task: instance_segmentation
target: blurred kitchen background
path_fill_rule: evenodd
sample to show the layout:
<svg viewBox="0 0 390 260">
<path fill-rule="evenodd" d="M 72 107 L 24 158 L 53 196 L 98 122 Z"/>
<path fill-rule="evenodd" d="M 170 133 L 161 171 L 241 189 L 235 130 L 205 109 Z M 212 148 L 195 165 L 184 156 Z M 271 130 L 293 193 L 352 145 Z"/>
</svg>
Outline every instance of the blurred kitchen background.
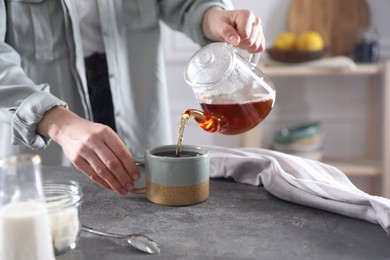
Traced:
<svg viewBox="0 0 390 260">
<path fill-rule="evenodd" d="M 218 145 L 229 147 L 249 146 L 253 147 L 274 148 L 274 134 L 282 128 L 315 122 L 320 122 L 324 132 L 319 159 L 335 165 L 345 172 L 358 187 L 372 194 L 382 195 L 390 198 L 390 164 L 386 160 L 390 161 L 390 145 L 390 113 L 390 99 L 386 104 L 386 98 L 390 98 L 390 77 L 389 66 L 386 62 L 390 57 L 390 18 L 388 14 L 390 7 L 390 0 L 367 0 L 369 16 L 369 26 L 377 31 L 380 53 L 378 61 L 368 64 L 357 63 L 355 68 L 348 61 L 343 69 L 343 63 L 336 62 L 336 68 L 316 68 L 303 64 L 282 64 L 278 66 L 266 66 L 269 59 L 266 52 L 262 54 L 260 65 L 264 72 L 274 81 L 276 90 L 276 100 L 275 105 L 269 116 L 257 127 L 245 135 L 229 136 L 206 133 L 191 120 L 186 126 L 183 144 Z M 191 89 L 185 82 L 183 78 L 184 67 L 189 58 L 200 48 L 184 36 L 164 27 L 163 42 L 166 57 L 168 81 L 170 96 L 173 138 L 177 139 L 181 113 L 188 108 L 200 108 Z M 288 17 L 291 3 L 296 0 L 232 0 L 236 8 L 252 9 L 257 15 L 261 17 L 268 48 L 270 48 L 277 35 L 288 30 Z M 344 27 L 343 23 L 348 23 L 348 17 L 328 17 Z M 354 0 L 335 0 L 339 2 L 347 2 L 355 8 Z M 309 0 L 321 4 L 324 0 Z M 353 52 L 344 56 L 352 57 Z M 351 40 L 346 34 L 346 41 Z M 327 0 L 329 4 L 335 1 Z"/>
</svg>

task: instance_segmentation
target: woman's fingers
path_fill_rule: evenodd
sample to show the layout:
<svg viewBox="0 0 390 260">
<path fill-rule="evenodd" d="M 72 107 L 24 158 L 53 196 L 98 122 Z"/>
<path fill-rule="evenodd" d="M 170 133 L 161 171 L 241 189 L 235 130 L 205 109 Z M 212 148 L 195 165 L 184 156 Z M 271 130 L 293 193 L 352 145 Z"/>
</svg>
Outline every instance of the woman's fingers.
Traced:
<svg viewBox="0 0 390 260">
<path fill-rule="evenodd" d="M 120 170 L 116 163 L 111 163 L 116 160 L 108 155 L 107 156 L 107 152 L 101 152 L 99 147 L 99 149 L 91 150 L 88 154 L 84 154 L 83 156 L 93 170 L 95 172 L 91 175 L 95 178 L 99 179 L 99 178 L 103 179 L 107 183 L 108 183 L 110 187 L 121 195 L 125 195 L 128 191 L 132 189 L 133 184 L 131 178 L 122 170 Z M 99 153 L 104 154 L 99 156 Z"/>
<path fill-rule="evenodd" d="M 108 189 L 113 190 L 113 188 L 103 179 L 98 175 L 97 175 L 95 171 L 89 164 L 85 159 L 81 158 L 79 160 L 74 162 L 74 166 L 77 167 L 75 168 L 82 172 L 92 180 L 102 186 Z"/>
<path fill-rule="evenodd" d="M 204 16 L 202 28 L 203 32 L 207 38 L 211 40 L 226 41 L 237 47 L 244 49 L 252 53 L 260 52 L 265 49 L 265 43 L 261 19 L 254 14 L 251 10 L 238 10 L 226 11 L 217 7 L 213 7 L 208 10 Z"/>
<path fill-rule="evenodd" d="M 238 47 L 246 50 L 252 53 L 260 52 L 264 50 L 265 45 L 263 31 L 261 22 L 260 18 L 255 16 L 253 12 L 246 10 L 238 11 L 234 17 L 237 19 L 233 22 L 236 24 L 237 31 L 239 35 L 241 40 L 237 46 Z"/>
<path fill-rule="evenodd" d="M 112 161 L 107 161 L 106 166 L 110 169 L 114 171 L 118 170 L 123 173 L 120 174 L 129 175 L 133 181 L 140 179 L 140 173 L 138 168 L 136 165 L 133 157 L 127 148 L 122 142 L 116 134 L 112 136 L 105 136 L 104 143 L 109 149 L 112 154 L 106 155 L 111 157 Z"/>
</svg>

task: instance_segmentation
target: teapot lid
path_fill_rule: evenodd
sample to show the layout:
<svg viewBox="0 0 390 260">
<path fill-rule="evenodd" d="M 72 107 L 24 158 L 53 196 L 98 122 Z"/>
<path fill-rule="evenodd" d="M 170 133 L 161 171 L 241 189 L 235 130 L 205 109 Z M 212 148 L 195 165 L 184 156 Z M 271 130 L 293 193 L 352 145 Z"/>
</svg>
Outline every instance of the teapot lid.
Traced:
<svg viewBox="0 0 390 260">
<path fill-rule="evenodd" d="M 232 71 L 235 66 L 236 59 L 235 50 L 230 44 L 218 42 L 219 43 L 213 43 L 206 46 L 201 49 L 193 55 L 187 64 L 184 75 L 186 82 L 192 86 L 203 85 L 209 85 L 215 83 L 224 77 Z"/>
</svg>

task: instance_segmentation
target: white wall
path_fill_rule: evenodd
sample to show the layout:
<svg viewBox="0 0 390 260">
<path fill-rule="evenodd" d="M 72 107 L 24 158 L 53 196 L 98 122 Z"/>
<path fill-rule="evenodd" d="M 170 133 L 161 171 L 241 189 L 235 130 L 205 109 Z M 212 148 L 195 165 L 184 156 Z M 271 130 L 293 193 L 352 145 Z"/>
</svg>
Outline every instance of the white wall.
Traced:
<svg viewBox="0 0 390 260">
<path fill-rule="evenodd" d="M 267 119 L 261 123 L 263 130 L 263 142 L 266 147 L 270 145 L 274 131 L 284 126 L 308 121 L 319 120 L 324 123 L 326 132 L 325 155 L 333 157 L 358 157 L 368 155 L 375 155 L 379 153 L 380 140 L 370 137 L 380 135 L 380 130 L 377 125 L 380 121 L 380 107 L 376 100 L 380 98 L 379 79 L 360 77 L 347 78 L 343 77 L 317 77 L 291 79 L 274 79 L 277 92 L 275 107 Z M 181 113 L 186 109 L 199 107 L 190 87 L 184 82 L 183 73 L 186 62 L 199 47 L 180 34 L 164 28 L 163 39 L 166 57 L 168 80 L 170 91 L 171 109 L 174 141 L 177 137 Z M 269 46 L 277 34 L 285 30 L 286 15 L 290 1 L 282 0 L 240 0 L 233 0 L 237 9 L 246 8 L 252 9 L 262 20 L 265 36 Z M 372 17 L 372 23 L 377 29 L 380 35 L 381 58 L 390 58 L 390 31 L 388 27 L 390 20 L 387 13 L 390 8 L 390 0 L 369 0 Z M 234 147 L 240 145 L 240 136 L 228 136 L 206 133 L 191 120 L 187 126 L 184 138 L 184 143 L 191 144 L 210 144 Z"/>
</svg>

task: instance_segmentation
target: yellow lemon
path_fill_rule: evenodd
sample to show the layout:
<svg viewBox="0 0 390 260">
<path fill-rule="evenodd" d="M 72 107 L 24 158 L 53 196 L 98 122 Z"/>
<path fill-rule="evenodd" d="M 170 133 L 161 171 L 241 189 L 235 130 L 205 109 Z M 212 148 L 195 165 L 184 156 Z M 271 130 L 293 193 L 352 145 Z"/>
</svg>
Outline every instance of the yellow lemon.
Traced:
<svg viewBox="0 0 390 260">
<path fill-rule="evenodd" d="M 308 31 L 299 35 L 297 42 L 297 49 L 303 51 L 318 51 L 323 49 L 324 47 L 324 41 L 322 37 L 318 32 L 312 31 Z"/>
<path fill-rule="evenodd" d="M 276 36 L 274 43 L 273 44 L 274 48 L 281 50 L 291 50 L 295 49 L 295 47 L 297 39 L 297 35 L 291 32 L 284 32 Z"/>
</svg>

